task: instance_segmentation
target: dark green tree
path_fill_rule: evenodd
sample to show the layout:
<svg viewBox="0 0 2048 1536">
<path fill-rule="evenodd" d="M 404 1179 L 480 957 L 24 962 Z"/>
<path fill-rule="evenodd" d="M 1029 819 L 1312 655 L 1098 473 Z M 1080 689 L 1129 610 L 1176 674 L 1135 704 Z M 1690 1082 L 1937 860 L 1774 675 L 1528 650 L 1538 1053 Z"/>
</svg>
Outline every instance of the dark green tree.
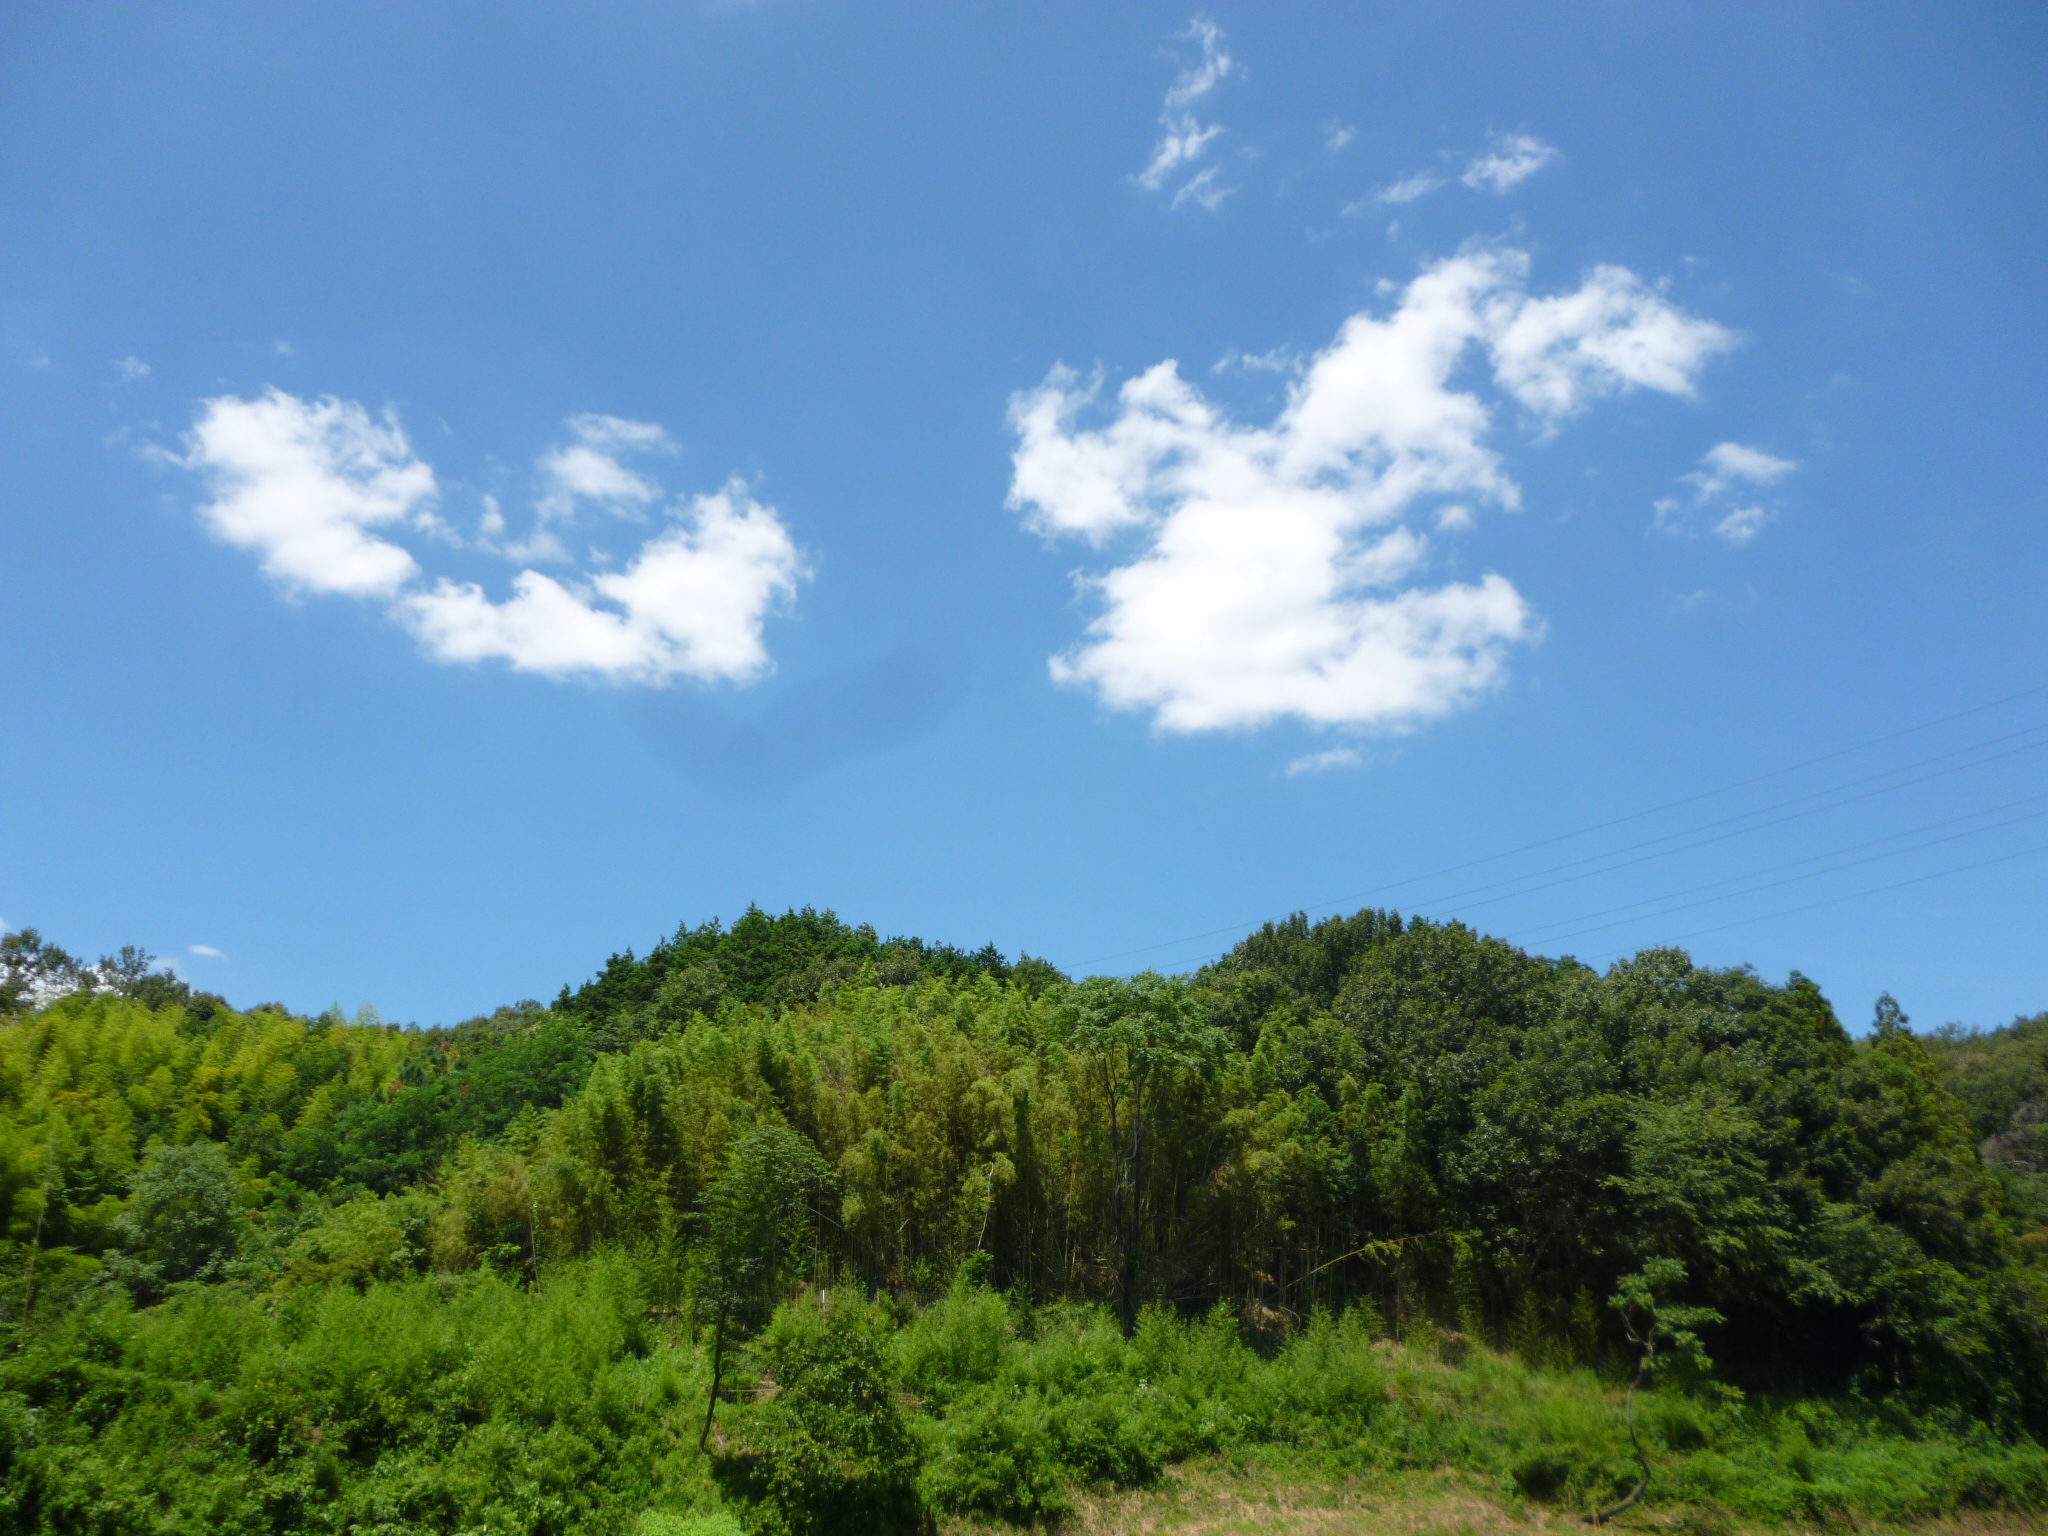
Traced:
<svg viewBox="0 0 2048 1536">
<path fill-rule="evenodd" d="M 146 1284 L 218 1279 L 238 1249 L 242 1214 L 235 1177 L 223 1147 L 209 1141 L 152 1148 L 133 1179 L 128 1207 L 115 1224 L 118 1235 L 141 1267 L 139 1278 Z"/>
<path fill-rule="evenodd" d="M 1201 1003 L 1184 978 L 1170 978 L 1148 971 L 1131 978 L 1093 977 L 1075 987 L 1069 997 L 1068 1042 L 1088 1058 L 1103 1096 L 1113 1161 L 1113 1220 L 1119 1259 L 1117 1307 L 1125 1336 L 1135 1333 L 1145 1194 L 1146 1135 L 1161 1093 L 1179 1076 L 1208 1069 L 1229 1045 L 1226 1035 L 1209 1023 Z"/>
<path fill-rule="evenodd" d="M 62 948 L 42 938 L 37 929 L 29 928 L 0 935 L 0 1017 L 15 1014 L 57 996 L 80 990 L 89 983 L 86 968 Z"/>
<path fill-rule="evenodd" d="M 831 1182 L 831 1171 L 810 1141 L 780 1123 L 769 1122 L 756 1127 L 733 1146 L 723 1172 L 706 1193 L 702 1214 L 699 1299 L 711 1308 L 713 1320 L 713 1374 L 699 1449 L 707 1445 L 718 1401 L 730 1333 L 773 1295 L 809 1250 L 815 1226 L 815 1203 Z"/>
</svg>

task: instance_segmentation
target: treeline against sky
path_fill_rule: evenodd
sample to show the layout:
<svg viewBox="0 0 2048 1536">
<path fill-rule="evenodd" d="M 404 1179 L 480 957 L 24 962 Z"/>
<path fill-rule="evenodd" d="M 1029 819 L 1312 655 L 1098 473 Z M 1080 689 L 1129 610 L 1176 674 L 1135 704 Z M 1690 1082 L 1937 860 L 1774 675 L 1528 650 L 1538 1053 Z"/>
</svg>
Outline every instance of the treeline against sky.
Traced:
<svg viewBox="0 0 2048 1536">
<path fill-rule="evenodd" d="M 1172 1325 L 1277 1359 L 1332 1319 L 1411 1343 L 1452 1338 L 1553 1368 L 1627 1368 L 1630 1320 L 1609 1298 L 1648 1294 L 1698 1325 L 1697 1376 L 1725 1394 L 1885 1405 L 2029 1446 L 2048 1426 L 2048 1015 L 1989 1035 L 1916 1035 L 1888 998 L 1856 1039 L 1812 982 L 1693 967 L 1682 951 L 1648 951 L 1601 974 L 1444 925 L 1379 913 L 1269 925 L 1193 976 L 1067 979 L 1045 962 L 882 938 L 823 913 L 748 914 L 612 959 L 585 985 L 443 1030 L 231 1007 L 125 956 L 86 967 L 28 935 L 9 935 L 0 1054 L 0 1305 L 13 1352 L 0 1379 L 0 1464 L 22 1517 L 84 1496 L 35 1451 L 100 1423 L 205 1418 L 245 1493 L 284 1464 L 300 1489 L 261 1529 L 315 1528 L 321 1483 L 398 1453 L 404 1435 L 324 1439 L 323 1422 L 379 1420 L 278 1370 L 273 1413 L 223 1385 L 216 1415 L 142 1380 L 168 1329 L 292 1326 L 346 1354 L 336 1320 L 350 1308 L 461 1309 L 479 1339 L 538 1309 L 598 1352 L 679 1359 L 703 1410 L 707 1351 L 730 1335 L 739 1379 L 809 1380 L 772 1342 L 839 1326 L 776 1309 L 805 1285 L 900 1321 L 933 1304 L 995 1353 L 1068 1330 L 1111 1351 Z M 1124 1475 L 1077 1452 L 1030 1472 L 1016 1450 L 988 1487 L 939 1499 L 1021 1518 L 1053 1509 L 1050 1478 Z M 738 1254 L 745 1169 L 784 1169 L 783 1251 Z M 739 1501 L 803 1530 L 795 1494 Z M 919 1390 L 921 1435 L 945 1421 L 944 1391 Z M 851 1344 L 831 1380 L 855 1381 L 867 1356 Z M 594 1297 L 582 1321 L 564 1320 L 569 1291 Z M 973 1326 L 972 1297 L 1007 1295 Z"/>
</svg>

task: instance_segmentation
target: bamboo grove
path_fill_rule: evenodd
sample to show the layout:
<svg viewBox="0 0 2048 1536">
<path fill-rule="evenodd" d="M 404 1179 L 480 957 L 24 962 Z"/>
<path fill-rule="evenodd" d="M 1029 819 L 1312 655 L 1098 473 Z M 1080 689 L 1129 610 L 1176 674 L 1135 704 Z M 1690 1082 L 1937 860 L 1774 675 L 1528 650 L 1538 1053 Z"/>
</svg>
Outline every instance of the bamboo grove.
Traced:
<svg viewBox="0 0 2048 1536">
<path fill-rule="evenodd" d="M 1684 1302 L 1719 1315 L 1704 1334 L 1725 1377 L 1761 1389 L 1885 1393 L 2038 1429 L 2048 1415 L 2048 1278 L 2024 1101 L 1987 1132 L 1959 1042 L 1915 1036 L 1887 998 L 1869 1035 L 1853 1039 L 1811 982 L 1695 968 L 1680 951 L 1648 951 L 1601 974 L 1447 926 L 1378 913 L 1270 925 L 1194 976 L 1069 981 L 1043 962 L 895 940 L 811 911 L 684 929 L 643 957 L 617 955 L 583 987 L 444 1030 L 230 1007 L 134 964 L 90 970 L 14 938 L 15 1014 L 0 1030 L 0 1199 L 10 1245 L 9 1314 L 66 1291 L 120 1283 L 142 1304 L 192 1283 L 365 1284 L 411 1274 L 489 1270 L 526 1284 L 573 1256 L 616 1247 L 650 1262 L 657 1310 L 685 1307 L 704 1286 L 707 1202 L 740 1141 L 767 1124 L 792 1130 L 819 1158 L 792 1277 L 902 1296 L 934 1298 L 966 1267 L 1023 1301 L 1102 1300 L 1131 1328 L 1144 1305 L 1199 1315 L 1224 1302 L 1252 1335 L 1283 1336 L 1317 1311 L 1368 1300 L 1396 1329 L 1421 1320 L 1483 1340 L 1543 1337 L 1586 1352 L 1614 1339 L 1605 1297 L 1654 1260 L 1682 1266 Z"/>
</svg>

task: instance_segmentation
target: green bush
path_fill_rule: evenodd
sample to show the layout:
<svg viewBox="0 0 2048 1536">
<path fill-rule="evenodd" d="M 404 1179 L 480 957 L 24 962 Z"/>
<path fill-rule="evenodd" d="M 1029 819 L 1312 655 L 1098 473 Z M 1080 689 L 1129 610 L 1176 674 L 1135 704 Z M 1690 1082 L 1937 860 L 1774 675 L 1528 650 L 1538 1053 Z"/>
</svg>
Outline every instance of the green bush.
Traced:
<svg viewBox="0 0 2048 1536">
<path fill-rule="evenodd" d="M 754 1525 L 772 1536 L 918 1536 L 930 1526 L 918 1484 L 920 1451 L 894 1398 L 894 1381 L 876 1313 L 844 1298 L 781 1307 L 753 1351 L 775 1390 L 747 1427 L 745 1451 L 725 1457 L 729 1486 L 755 1497 Z"/>
</svg>

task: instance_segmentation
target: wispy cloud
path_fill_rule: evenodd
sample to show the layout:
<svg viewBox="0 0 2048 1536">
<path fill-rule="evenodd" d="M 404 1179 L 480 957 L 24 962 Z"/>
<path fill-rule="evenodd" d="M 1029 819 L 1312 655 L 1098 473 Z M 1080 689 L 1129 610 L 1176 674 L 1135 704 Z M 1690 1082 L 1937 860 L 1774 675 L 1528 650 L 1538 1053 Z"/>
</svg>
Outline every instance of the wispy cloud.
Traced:
<svg viewBox="0 0 2048 1536">
<path fill-rule="evenodd" d="M 1164 130 L 1145 168 L 1137 176 L 1138 184 L 1155 192 L 1186 175 L 1171 200 L 1174 208 L 1189 200 L 1213 212 L 1236 188 L 1220 185 L 1215 165 L 1188 175 L 1224 130 L 1217 124 L 1201 122 L 1195 108 L 1239 67 L 1223 47 L 1223 33 L 1210 19 L 1198 13 L 1180 38 L 1200 44 L 1200 60 L 1182 70 L 1166 94 L 1159 119 Z"/>
<path fill-rule="evenodd" d="M 1748 544 L 1777 514 L 1776 508 L 1758 496 L 1799 468 L 1796 461 L 1779 458 L 1761 450 L 1731 441 L 1715 445 L 1703 455 L 1700 467 L 1681 478 L 1689 488 L 1689 495 L 1661 498 L 1654 505 L 1656 527 L 1671 534 L 1696 537 L 1703 531 L 1736 548 Z"/>
<path fill-rule="evenodd" d="M 1488 151 L 1471 161 L 1460 179 L 1467 187 L 1505 193 L 1557 158 L 1558 152 L 1555 148 L 1529 135 L 1523 134 L 1497 137 Z"/>
<path fill-rule="evenodd" d="M 495 602 L 478 583 L 428 578 L 413 553 L 394 539 L 405 531 L 459 543 L 432 510 L 438 490 L 432 468 L 416 455 L 392 411 L 374 418 L 360 405 L 331 398 L 307 402 L 274 388 L 252 400 L 224 397 L 204 402 L 179 464 L 205 476 L 210 494 L 200 518 L 218 537 L 257 554 L 265 571 L 293 594 L 331 594 L 376 601 L 418 637 L 432 658 L 452 662 L 505 661 L 518 670 L 556 677 L 581 675 L 619 682 L 659 684 L 678 677 L 746 682 L 770 669 L 762 630 L 767 615 L 792 599 L 806 567 L 777 513 L 737 482 L 676 505 L 653 479 L 618 462 L 620 453 L 667 450 L 670 440 L 659 426 L 606 416 L 571 417 L 568 444 L 543 456 L 533 533 L 519 546 L 499 546 L 507 521 L 495 498 L 484 498 L 480 547 L 525 560 L 536 550 L 566 558 L 556 531 L 587 505 L 641 520 L 661 514 L 669 525 L 645 540 L 623 568 L 560 580 L 526 568 L 513 577 L 511 598 Z"/>
<path fill-rule="evenodd" d="M 1208 166 L 1188 180 L 1175 194 L 1172 200 L 1173 208 L 1191 200 L 1208 211 L 1215 212 L 1227 198 L 1236 192 L 1239 188 L 1220 184 L 1220 167 Z"/>
<path fill-rule="evenodd" d="M 1326 149 L 1333 153 L 1340 151 L 1352 142 L 1356 134 L 1355 127 L 1334 119 L 1324 126 L 1324 141 Z"/>
<path fill-rule="evenodd" d="M 221 950 L 213 946 L 204 944 L 192 944 L 187 946 L 190 953 L 196 956 L 223 961 L 227 958 Z"/>
<path fill-rule="evenodd" d="M 1364 761 L 1362 753 L 1357 748 L 1339 747 L 1299 756 L 1288 762 L 1285 772 L 1290 777 L 1360 766 Z"/>
<path fill-rule="evenodd" d="M 1309 366 L 1271 426 L 1239 425 L 1187 383 L 1170 360 L 1123 384 L 1106 426 L 1081 426 L 1103 384 L 1057 367 L 1042 385 L 1012 398 L 1018 441 L 1010 503 L 1045 538 L 1136 539 L 1134 558 L 1081 582 L 1100 610 L 1077 646 L 1050 663 L 1056 680 L 1089 688 L 1111 708 L 1149 711 L 1157 728 L 1182 732 L 1258 726 L 1287 716 L 1318 724 L 1400 729 L 1462 707 L 1502 678 L 1509 650 L 1540 627 L 1516 588 L 1497 572 L 1470 583 L 1424 584 L 1430 543 L 1408 518 L 1448 504 L 1518 506 L 1521 493 L 1486 440 L 1492 408 L 1449 382 L 1474 347 L 1488 358 L 1495 386 L 1548 428 L 1604 395 L 1639 387 L 1686 394 L 1705 361 L 1731 342 L 1727 331 L 1682 313 L 1624 269 L 1599 267 L 1574 292 L 1544 299 L 1526 293 L 1527 258 L 1519 252 L 1473 250 L 1425 268 L 1388 315 L 1355 314 Z"/>
<path fill-rule="evenodd" d="M 1302 358 L 1291 349 L 1283 346 L 1276 346 L 1263 353 L 1248 354 L 1234 348 L 1227 351 L 1212 367 L 1211 373 L 1221 374 L 1234 370 L 1298 374 L 1303 366 Z"/>
<path fill-rule="evenodd" d="M 132 355 L 115 360 L 112 365 L 116 374 L 116 383 L 122 385 L 138 382 L 149 378 L 152 372 L 151 365 L 139 358 Z"/>
<path fill-rule="evenodd" d="M 1425 171 L 1398 180 L 1376 191 L 1372 196 L 1372 202 L 1397 206 L 1411 203 L 1444 186 L 1443 178 L 1434 173 Z"/>
<path fill-rule="evenodd" d="M 573 441 L 542 456 L 538 465 L 542 489 L 535 504 L 535 523 L 529 536 L 503 550 L 512 559 L 530 561 L 565 561 L 569 556 L 557 530 L 574 519 L 581 508 L 591 506 L 615 516 L 638 519 L 662 496 L 658 483 L 622 462 L 627 454 L 675 451 L 667 433 L 657 425 L 606 415 L 581 414 L 567 422 Z"/>
</svg>

